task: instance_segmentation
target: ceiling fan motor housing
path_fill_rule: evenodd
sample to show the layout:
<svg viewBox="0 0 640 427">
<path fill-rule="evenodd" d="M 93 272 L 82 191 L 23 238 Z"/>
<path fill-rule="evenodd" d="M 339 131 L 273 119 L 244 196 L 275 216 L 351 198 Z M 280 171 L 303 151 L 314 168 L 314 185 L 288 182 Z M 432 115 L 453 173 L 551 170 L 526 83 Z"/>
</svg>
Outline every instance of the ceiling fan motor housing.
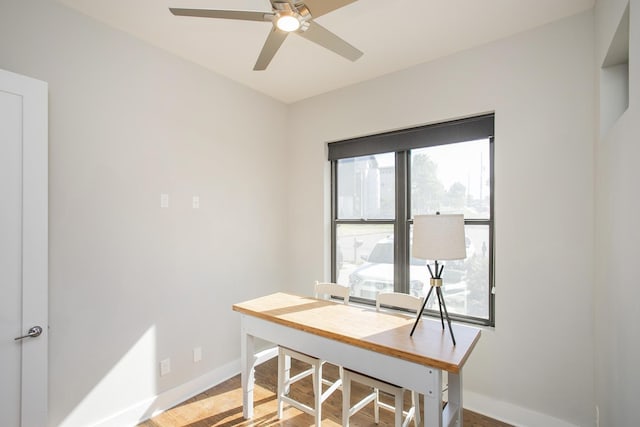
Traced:
<svg viewBox="0 0 640 427">
<path fill-rule="evenodd" d="M 279 19 L 286 16 L 291 16 L 298 20 L 299 24 L 298 30 L 305 31 L 309 28 L 308 22 L 312 17 L 308 8 L 302 3 L 293 4 L 287 1 L 275 1 L 272 3 L 275 14 L 274 24 L 276 25 Z"/>
</svg>

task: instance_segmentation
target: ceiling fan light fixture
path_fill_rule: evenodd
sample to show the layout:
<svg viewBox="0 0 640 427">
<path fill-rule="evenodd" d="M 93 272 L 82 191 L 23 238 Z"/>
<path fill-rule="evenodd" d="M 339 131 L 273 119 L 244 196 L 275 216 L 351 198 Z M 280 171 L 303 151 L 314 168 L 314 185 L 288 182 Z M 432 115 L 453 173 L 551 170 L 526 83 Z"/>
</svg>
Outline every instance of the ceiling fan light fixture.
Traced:
<svg viewBox="0 0 640 427">
<path fill-rule="evenodd" d="M 300 27 L 300 22 L 298 18 L 291 12 L 282 12 L 278 14 L 276 24 L 277 28 L 283 31 L 288 32 L 297 31 Z"/>
</svg>

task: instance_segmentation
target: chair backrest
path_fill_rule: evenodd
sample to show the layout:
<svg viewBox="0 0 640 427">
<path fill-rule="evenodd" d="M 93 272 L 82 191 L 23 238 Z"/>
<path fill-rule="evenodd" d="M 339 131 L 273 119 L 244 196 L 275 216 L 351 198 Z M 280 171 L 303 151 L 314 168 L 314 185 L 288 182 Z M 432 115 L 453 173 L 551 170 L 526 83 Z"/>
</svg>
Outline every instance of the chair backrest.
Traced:
<svg viewBox="0 0 640 427">
<path fill-rule="evenodd" d="M 349 287 L 334 283 L 321 283 L 316 280 L 314 291 L 314 296 L 317 298 L 331 298 L 332 296 L 339 297 L 343 299 L 344 304 L 349 304 Z"/>
<path fill-rule="evenodd" d="M 376 299 L 376 308 L 379 312 L 383 305 L 387 307 L 394 307 L 413 311 L 417 313 L 420 309 L 424 300 L 423 298 L 403 293 L 393 292 L 382 292 L 377 294 Z"/>
</svg>

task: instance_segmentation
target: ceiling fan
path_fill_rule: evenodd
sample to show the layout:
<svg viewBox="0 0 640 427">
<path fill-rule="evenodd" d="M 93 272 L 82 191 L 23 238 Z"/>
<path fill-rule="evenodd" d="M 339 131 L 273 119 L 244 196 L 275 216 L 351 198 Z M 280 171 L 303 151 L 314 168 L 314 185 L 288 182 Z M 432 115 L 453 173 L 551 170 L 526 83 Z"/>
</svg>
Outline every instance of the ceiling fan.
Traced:
<svg viewBox="0 0 640 427">
<path fill-rule="evenodd" d="M 357 0 L 270 0 L 272 7 L 272 12 L 219 10 L 168 8 L 175 16 L 183 16 L 271 22 L 273 27 L 266 40 L 253 69 L 254 71 L 265 70 L 288 35 L 292 32 L 333 52 L 353 62 L 362 56 L 362 52 L 333 33 L 315 22 L 314 19 L 353 2 Z"/>
</svg>

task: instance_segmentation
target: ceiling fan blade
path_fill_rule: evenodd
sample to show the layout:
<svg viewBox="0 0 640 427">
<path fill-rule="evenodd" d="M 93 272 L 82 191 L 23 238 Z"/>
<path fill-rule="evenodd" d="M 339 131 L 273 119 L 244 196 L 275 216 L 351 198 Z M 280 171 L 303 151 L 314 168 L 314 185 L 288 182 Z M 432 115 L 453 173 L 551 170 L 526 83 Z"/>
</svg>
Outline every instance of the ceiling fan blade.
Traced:
<svg viewBox="0 0 640 427">
<path fill-rule="evenodd" d="M 274 26 L 268 36 L 253 69 L 255 71 L 261 71 L 266 69 L 277 51 L 285 40 L 289 33 L 279 30 Z"/>
<path fill-rule="evenodd" d="M 299 31 L 295 33 L 304 38 L 328 49 L 347 59 L 354 61 L 360 58 L 363 54 L 363 52 L 359 50 L 328 30 L 313 21 L 309 21 L 309 28 L 305 31 Z"/>
<path fill-rule="evenodd" d="M 357 0 L 303 0 L 304 5 L 308 8 L 312 16 L 312 17 L 316 18 L 323 15 L 328 13 L 336 9 L 340 8 L 356 1 Z"/>
<path fill-rule="evenodd" d="M 272 20 L 274 15 L 273 13 L 269 12 L 243 11 L 221 10 L 193 9 L 169 8 L 172 14 L 179 16 L 202 17 L 209 18 L 232 19 L 238 20 L 257 21 L 263 22 Z"/>
</svg>

